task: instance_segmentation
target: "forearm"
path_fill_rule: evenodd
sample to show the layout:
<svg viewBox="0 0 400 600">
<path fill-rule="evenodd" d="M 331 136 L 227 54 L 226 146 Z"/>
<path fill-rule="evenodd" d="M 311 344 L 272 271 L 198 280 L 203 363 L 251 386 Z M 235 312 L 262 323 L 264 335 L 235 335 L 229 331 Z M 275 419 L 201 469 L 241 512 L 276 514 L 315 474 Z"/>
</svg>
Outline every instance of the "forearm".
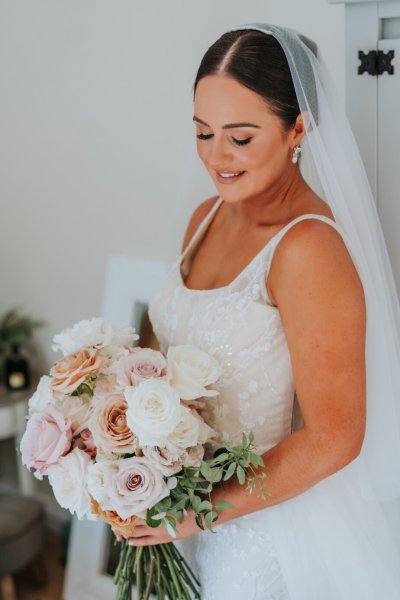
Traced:
<svg viewBox="0 0 400 600">
<path fill-rule="evenodd" d="M 218 485 L 213 488 L 212 499 L 213 504 L 218 500 L 226 498 L 235 508 L 228 508 L 221 512 L 213 527 L 227 521 L 285 501 L 305 491 L 322 479 L 332 474 L 350 462 L 357 455 L 347 451 L 338 452 L 339 445 L 333 441 L 329 444 L 325 440 L 314 438 L 303 428 L 298 430 L 263 454 L 265 467 L 255 469 L 256 473 L 266 472 L 266 478 L 262 481 L 257 479 L 252 491 L 246 490 L 247 484 L 240 485 L 236 476 L 224 483 L 225 489 Z M 260 494 L 261 486 L 264 486 L 265 496 L 264 500 Z"/>
</svg>

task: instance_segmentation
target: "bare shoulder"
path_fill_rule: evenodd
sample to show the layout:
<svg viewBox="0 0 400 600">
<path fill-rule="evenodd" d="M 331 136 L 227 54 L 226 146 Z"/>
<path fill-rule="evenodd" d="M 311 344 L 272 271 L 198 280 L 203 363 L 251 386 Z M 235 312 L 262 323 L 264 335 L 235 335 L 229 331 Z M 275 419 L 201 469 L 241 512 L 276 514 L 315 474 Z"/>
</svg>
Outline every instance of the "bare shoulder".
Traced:
<svg viewBox="0 0 400 600">
<path fill-rule="evenodd" d="M 290 354 L 296 391 L 305 425 L 320 457 L 324 452 L 329 474 L 342 467 L 357 456 L 360 451 L 365 432 L 366 394 L 365 342 L 366 336 L 366 310 L 363 286 L 352 258 L 340 233 L 331 224 L 319 219 L 303 219 L 292 226 L 280 240 L 276 248 L 271 265 L 271 300 L 278 306 Z"/>
<path fill-rule="evenodd" d="M 182 253 L 193 236 L 202 221 L 206 216 L 213 206 L 219 197 L 220 196 L 214 196 L 207 199 L 197 206 L 190 219 L 186 229 L 182 246 Z"/>
<path fill-rule="evenodd" d="M 364 308 L 363 287 L 357 270 L 340 232 L 336 230 L 334 226 L 322 220 L 310 218 L 297 222 L 286 232 L 277 245 L 271 265 L 269 277 L 269 285 L 274 303 L 284 310 L 290 302 L 296 289 L 301 290 L 310 294 L 324 296 L 326 300 L 329 294 L 337 298 L 342 298 L 344 303 L 354 303 L 353 309 L 363 312 Z"/>
</svg>

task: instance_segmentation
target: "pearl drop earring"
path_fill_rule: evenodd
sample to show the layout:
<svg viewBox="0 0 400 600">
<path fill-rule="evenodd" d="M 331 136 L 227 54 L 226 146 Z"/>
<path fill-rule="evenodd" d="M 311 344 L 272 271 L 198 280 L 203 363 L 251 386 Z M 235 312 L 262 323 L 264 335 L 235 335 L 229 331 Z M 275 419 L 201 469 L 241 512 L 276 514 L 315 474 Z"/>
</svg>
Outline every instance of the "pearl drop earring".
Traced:
<svg viewBox="0 0 400 600">
<path fill-rule="evenodd" d="M 300 145 L 296 145 L 293 150 L 292 163 L 296 163 L 298 162 L 298 158 L 301 151 L 301 147 Z"/>
</svg>

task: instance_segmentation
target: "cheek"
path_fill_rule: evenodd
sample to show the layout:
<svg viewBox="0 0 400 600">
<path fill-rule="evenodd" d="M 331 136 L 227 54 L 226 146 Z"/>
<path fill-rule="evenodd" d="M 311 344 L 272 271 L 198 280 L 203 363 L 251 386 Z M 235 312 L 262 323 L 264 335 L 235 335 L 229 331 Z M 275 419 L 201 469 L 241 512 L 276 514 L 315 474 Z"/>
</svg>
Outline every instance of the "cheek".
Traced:
<svg viewBox="0 0 400 600">
<path fill-rule="evenodd" d="M 260 144 L 249 148 L 247 152 L 243 153 L 241 163 L 246 170 L 261 171 L 272 169 L 281 163 L 283 159 L 282 148 L 282 144 Z"/>
</svg>

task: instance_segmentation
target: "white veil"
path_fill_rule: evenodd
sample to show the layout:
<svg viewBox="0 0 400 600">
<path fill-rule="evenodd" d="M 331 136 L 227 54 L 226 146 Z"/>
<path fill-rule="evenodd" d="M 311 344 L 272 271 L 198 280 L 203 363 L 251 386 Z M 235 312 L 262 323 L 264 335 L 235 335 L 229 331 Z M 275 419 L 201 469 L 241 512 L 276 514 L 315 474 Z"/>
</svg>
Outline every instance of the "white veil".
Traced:
<svg viewBox="0 0 400 600">
<path fill-rule="evenodd" d="M 313 166 L 307 183 L 315 189 L 315 183 L 321 186 L 324 198 L 330 206 L 336 220 L 346 235 L 345 241 L 363 284 L 367 307 L 366 365 L 367 369 L 367 428 L 361 455 L 347 467 L 350 476 L 356 478 L 364 498 L 388 500 L 400 497 L 400 306 L 386 246 L 372 193 L 356 142 L 346 116 L 343 111 L 326 67 L 313 42 L 294 30 L 266 24 L 243 25 L 234 29 L 256 29 L 273 35 L 282 46 L 289 65 L 300 109 L 310 119 L 302 154 Z M 312 181 L 318 175 L 319 182 Z"/>
<path fill-rule="evenodd" d="M 274 36 L 283 48 L 290 68 L 300 110 L 308 120 L 308 130 L 303 139 L 300 164 L 304 178 L 315 191 L 328 202 L 336 220 L 345 234 L 344 239 L 363 284 L 367 308 L 366 360 L 367 381 L 367 429 L 360 455 L 343 469 L 319 482 L 305 492 L 287 501 L 261 511 L 260 518 L 273 536 L 290 595 L 295 600 L 368 600 L 400 598 L 400 307 L 388 254 L 373 196 L 354 136 L 327 69 L 315 43 L 295 30 L 274 25 L 254 23 L 232 28 L 232 30 L 254 29 Z M 209 188 L 198 186 L 199 178 L 196 174 L 196 203 L 209 196 Z M 189 177 L 197 172 L 195 167 L 188 169 Z"/>
</svg>

